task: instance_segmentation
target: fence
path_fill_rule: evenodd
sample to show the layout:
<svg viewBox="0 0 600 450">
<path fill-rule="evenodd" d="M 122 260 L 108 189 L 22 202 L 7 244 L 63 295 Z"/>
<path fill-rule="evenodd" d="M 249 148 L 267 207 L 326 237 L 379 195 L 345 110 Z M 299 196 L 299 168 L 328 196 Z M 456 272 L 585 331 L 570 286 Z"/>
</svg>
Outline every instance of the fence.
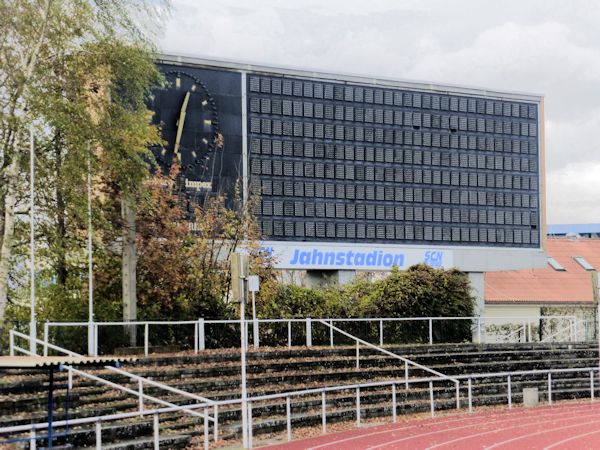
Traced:
<svg viewBox="0 0 600 450">
<path fill-rule="evenodd" d="M 101 448 L 101 422 L 109 420 L 120 420 L 131 417 L 147 415 L 149 412 L 145 409 L 144 400 L 159 404 L 167 408 L 166 410 L 152 410 L 154 425 L 154 448 L 158 449 L 158 442 L 160 438 L 158 421 L 161 411 L 179 411 L 200 418 L 204 419 L 204 432 L 205 450 L 209 448 L 208 443 L 209 437 L 208 422 L 213 422 L 214 439 L 218 441 L 218 406 L 216 402 L 210 399 L 194 394 L 133 374 L 112 366 L 104 366 L 105 369 L 130 379 L 137 384 L 137 390 L 133 389 L 85 372 L 68 365 L 63 365 L 60 370 L 67 370 L 67 386 L 70 391 L 73 387 L 73 374 L 138 397 L 138 411 L 132 414 L 124 413 L 105 416 L 96 423 L 96 436 L 97 448 Z M 203 408 L 204 413 L 199 413 L 187 405 L 181 406 L 144 393 L 145 384 L 167 392 L 176 394 L 195 401 Z M 10 427 L 6 429 L 0 429 L 0 434 L 5 430 L 12 432 L 27 430 L 32 432 L 28 440 L 31 448 L 35 448 L 38 439 L 52 439 L 52 435 L 39 437 L 35 435 L 36 429 L 45 428 L 51 431 L 54 426 L 67 426 L 75 423 L 89 423 L 84 419 L 78 419 L 79 422 L 72 420 L 62 422 L 39 424 L 38 428 L 34 427 L 30 429 L 25 426 Z M 29 336 L 14 330 L 9 330 L 10 355 L 14 357 L 16 353 L 32 356 L 32 352 L 16 344 L 16 339 L 31 340 Z M 35 345 L 41 345 L 44 349 L 44 354 L 47 355 L 49 348 L 59 353 L 74 357 L 83 356 L 47 342 L 36 339 Z M 208 415 L 208 407 L 214 408 L 214 413 L 212 417 Z"/>
<path fill-rule="evenodd" d="M 390 344 L 422 343 L 427 344 L 474 341 L 479 343 L 490 342 L 518 342 L 555 341 L 559 340 L 575 342 L 593 339 L 596 331 L 594 321 L 577 321 L 574 316 L 529 316 L 525 317 L 422 317 L 400 318 L 331 318 L 249 319 L 244 322 L 247 343 L 251 340 L 254 347 L 259 347 L 262 343 L 268 345 L 291 346 L 335 345 L 340 343 L 325 328 L 315 329 L 315 325 L 319 325 L 324 321 L 331 325 L 344 326 L 346 330 L 366 341 L 377 342 L 379 346 Z M 43 342 L 59 342 L 62 346 L 79 345 L 81 352 L 86 348 L 81 340 L 82 332 L 72 333 L 77 339 L 66 337 L 60 332 L 68 328 L 92 328 L 92 333 L 84 333 L 93 338 L 94 355 L 111 353 L 116 348 L 126 345 L 128 335 L 135 329 L 134 335 L 142 338 L 140 345 L 145 355 L 149 354 L 151 345 L 176 345 L 178 349 L 189 349 L 197 353 L 208 348 L 239 346 L 240 320 L 206 320 L 201 318 L 196 320 L 178 321 L 92 322 L 44 322 L 43 327 Z M 121 328 L 120 333 L 113 332 L 115 327 Z M 46 356 L 48 347 L 42 346 Z"/>
</svg>

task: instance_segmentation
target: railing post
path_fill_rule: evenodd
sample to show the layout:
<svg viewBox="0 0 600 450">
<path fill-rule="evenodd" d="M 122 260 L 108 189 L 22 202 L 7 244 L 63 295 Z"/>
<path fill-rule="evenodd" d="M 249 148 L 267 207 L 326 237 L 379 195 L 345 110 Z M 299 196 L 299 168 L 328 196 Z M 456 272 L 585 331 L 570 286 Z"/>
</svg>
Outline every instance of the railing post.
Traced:
<svg viewBox="0 0 600 450">
<path fill-rule="evenodd" d="M 357 340 L 356 345 L 356 369 L 358 369 L 360 368 L 359 355 L 359 343 Z"/>
<path fill-rule="evenodd" d="M 254 348 L 258 348 L 260 347 L 259 328 L 259 320 L 254 318 L 252 328 L 253 326 L 253 346 Z"/>
<path fill-rule="evenodd" d="M 507 377 L 507 387 L 508 405 L 509 409 L 512 408 L 512 393 L 511 378 L 510 373 Z"/>
<path fill-rule="evenodd" d="M 29 449 L 32 450 L 36 450 L 37 446 L 37 443 L 36 432 L 35 428 L 32 428 L 31 430 L 29 444 Z"/>
<path fill-rule="evenodd" d="M 159 450 L 160 448 L 159 442 L 160 438 L 159 419 L 159 417 L 158 413 L 154 413 L 153 418 L 153 446 L 154 450 Z"/>
<path fill-rule="evenodd" d="M 101 426 L 101 422 L 99 419 L 95 424 L 95 428 L 96 448 L 98 450 L 102 450 L 102 441 Z"/>
<path fill-rule="evenodd" d="M 149 324 L 146 322 L 144 325 L 144 352 L 145 356 L 148 356 L 149 352 Z"/>
<path fill-rule="evenodd" d="M 207 408 L 204 408 L 204 448 L 205 450 L 209 450 L 209 433 L 210 435 L 209 428 L 208 412 Z"/>
<path fill-rule="evenodd" d="M 13 330 L 9 330 L 9 348 L 10 356 L 14 356 L 15 355 L 14 350 L 14 337 Z"/>
<path fill-rule="evenodd" d="M 527 343 L 527 323 L 525 320 L 523 323 L 523 339 L 524 343 Z"/>
<path fill-rule="evenodd" d="M 325 391 L 322 391 L 322 418 L 322 433 L 325 434 L 326 432 L 326 395 Z"/>
<path fill-rule="evenodd" d="M 248 420 L 248 440 L 249 448 L 252 449 L 253 447 L 253 430 L 252 409 L 252 405 L 250 401 L 249 401 L 247 405 L 247 409 L 248 413 L 247 412 Z"/>
<path fill-rule="evenodd" d="M 72 371 L 70 365 L 67 370 L 67 375 L 68 379 L 67 386 L 69 391 L 72 390 L 73 386 L 73 376 Z"/>
<path fill-rule="evenodd" d="M 333 347 L 334 345 L 334 337 L 333 328 L 333 324 L 332 320 L 329 320 L 329 325 L 330 343 L 330 347 Z"/>
<path fill-rule="evenodd" d="M 361 426 L 361 415 L 360 396 L 360 387 L 357 387 L 356 390 L 356 426 L 359 427 Z"/>
<path fill-rule="evenodd" d="M 140 415 L 142 415 L 144 408 L 143 388 L 143 383 L 142 379 L 138 379 L 138 404 Z"/>
<path fill-rule="evenodd" d="M 468 378 L 468 405 L 469 411 L 471 414 L 472 410 L 472 382 L 471 378 Z"/>
<path fill-rule="evenodd" d="M 429 387 L 430 399 L 430 403 L 431 417 L 434 417 L 435 415 L 434 408 L 435 410 L 434 403 L 433 386 L 433 382 L 431 381 L 429 381 Z"/>
<path fill-rule="evenodd" d="M 551 372 L 549 372 L 548 375 L 548 403 L 551 404 L 552 404 L 552 385 Z"/>
<path fill-rule="evenodd" d="M 197 320 L 194 324 L 194 353 L 196 354 L 198 353 L 199 333 L 199 325 Z"/>
<path fill-rule="evenodd" d="M 527 324 L 528 326 L 528 338 L 529 342 L 533 342 L 532 335 L 532 327 L 531 320 L 528 320 Z"/>
<path fill-rule="evenodd" d="M 312 347 L 312 331 L 311 320 L 310 318 L 306 318 L 306 346 L 308 347 Z"/>
<path fill-rule="evenodd" d="M 405 381 L 405 389 L 408 390 L 409 386 L 408 380 L 409 372 L 408 362 L 406 360 L 404 365 Z"/>
<path fill-rule="evenodd" d="M 379 339 L 380 347 L 382 347 L 384 342 L 383 325 L 383 321 L 381 318 L 379 321 Z"/>
<path fill-rule="evenodd" d="M 481 344 L 482 342 L 481 317 L 477 317 L 477 327 L 478 343 Z"/>
<path fill-rule="evenodd" d="M 433 343 L 433 337 L 432 322 L 433 322 L 431 318 L 428 320 L 429 326 L 429 344 L 432 345 Z"/>
<path fill-rule="evenodd" d="M 98 336 L 98 323 L 94 323 L 94 351 L 95 356 L 98 356 L 99 343 Z"/>
<path fill-rule="evenodd" d="M 204 351 L 206 347 L 205 346 L 205 322 L 203 318 L 199 318 L 201 319 L 198 319 L 199 331 L 199 349 L 200 351 Z"/>
<path fill-rule="evenodd" d="M 591 401 L 594 401 L 595 394 L 594 391 L 594 377 L 593 370 L 590 370 L 590 397 Z"/>
<path fill-rule="evenodd" d="M 291 418 L 291 403 L 290 396 L 286 396 L 286 416 L 287 434 L 287 438 L 288 442 L 292 440 Z"/>
<path fill-rule="evenodd" d="M 459 410 L 460 408 L 460 382 L 458 381 L 457 380 L 455 388 L 456 390 L 456 409 Z"/>
<path fill-rule="evenodd" d="M 218 441 L 219 429 L 219 409 L 218 404 L 214 404 L 214 422 L 213 426 L 214 440 L 215 442 Z"/>
<path fill-rule="evenodd" d="M 288 348 L 291 348 L 292 344 L 292 322 L 290 319 L 287 323 L 288 341 Z"/>
<path fill-rule="evenodd" d="M 43 352 L 43 356 L 48 356 L 48 352 L 49 332 L 49 328 L 48 319 L 44 324 L 44 337 Z"/>
<path fill-rule="evenodd" d="M 392 383 L 392 414 L 393 422 L 396 423 L 397 421 L 397 406 L 396 389 L 396 385 Z"/>
</svg>

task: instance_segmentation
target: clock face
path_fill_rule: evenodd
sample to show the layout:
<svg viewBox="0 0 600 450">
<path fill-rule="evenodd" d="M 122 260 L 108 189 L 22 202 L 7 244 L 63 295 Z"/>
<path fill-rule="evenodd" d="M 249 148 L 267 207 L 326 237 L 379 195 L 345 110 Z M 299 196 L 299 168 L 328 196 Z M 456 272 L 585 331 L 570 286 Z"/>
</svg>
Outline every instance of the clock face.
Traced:
<svg viewBox="0 0 600 450">
<path fill-rule="evenodd" d="M 203 82 L 192 75 L 182 71 L 170 71 L 165 73 L 167 88 L 156 93 L 156 102 L 162 106 L 157 110 L 158 119 L 162 127 L 162 135 L 167 144 L 155 151 L 155 155 L 163 170 L 169 170 L 177 161 L 180 166 L 178 185 L 192 193 L 211 192 L 213 182 L 218 174 L 215 173 L 215 157 L 224 144 L 220 133 L 216 103 Z"/>
</svg>

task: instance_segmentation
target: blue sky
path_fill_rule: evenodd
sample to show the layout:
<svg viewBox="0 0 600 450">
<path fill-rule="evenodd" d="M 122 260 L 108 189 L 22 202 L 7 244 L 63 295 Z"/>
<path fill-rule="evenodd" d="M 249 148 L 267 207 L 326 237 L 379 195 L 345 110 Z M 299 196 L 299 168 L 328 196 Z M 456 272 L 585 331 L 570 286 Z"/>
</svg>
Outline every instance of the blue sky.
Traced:
<svg viewBox="0 0 600 450">
<path fill-rule="evenodd" d="M 279 65 L 305 66 L 318 69 L 449 83 L 544 94 L 546 98 L 548 223 L 600 222 L 598 203 L 600 188 L 600 29 L 600 2 L 588 0 L 557 1 L 551 0 L 371 0 L 367 1 L 343 0 L 174 0 L 172 14 L 159 41 L 162 51 L 244 60 Z"/>
</svg>

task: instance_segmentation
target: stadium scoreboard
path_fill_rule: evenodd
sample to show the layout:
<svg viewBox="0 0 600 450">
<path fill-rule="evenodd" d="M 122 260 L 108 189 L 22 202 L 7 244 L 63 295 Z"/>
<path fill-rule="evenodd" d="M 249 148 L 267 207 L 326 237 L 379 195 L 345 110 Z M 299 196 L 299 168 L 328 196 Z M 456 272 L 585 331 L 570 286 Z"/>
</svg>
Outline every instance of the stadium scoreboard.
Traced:
<svg viewBox="0 0 600 450">
<path fill-rule="evenodd" d="M 286 261 L 281 267 L 316 268 L 382 268 L 422 261 L 434 266 L 471 265 L 510 267 L 539 263 L 543 245 L 544 214 L 543 183 L 543 100 L 540 96 L 312 72 L 178 57 L 164 57 L 159 66 L 171 83 L 155 97 L 156 120 L 162 124 L 168 144 L 159 155 L 167 166 L 177 151 L 181 156 L 187 194 L 197 199 L 223 192 L 232 197 L 238 179 L 245 200 L 256 194 L 255 212 L 268 248 L 275 249 Z M 180 116 L 187 96 L 187 107 L 198 108 Z M 514 261 L 515 253 L 510 250 L 520 250 L 521 262 Z"/>
</svg>

